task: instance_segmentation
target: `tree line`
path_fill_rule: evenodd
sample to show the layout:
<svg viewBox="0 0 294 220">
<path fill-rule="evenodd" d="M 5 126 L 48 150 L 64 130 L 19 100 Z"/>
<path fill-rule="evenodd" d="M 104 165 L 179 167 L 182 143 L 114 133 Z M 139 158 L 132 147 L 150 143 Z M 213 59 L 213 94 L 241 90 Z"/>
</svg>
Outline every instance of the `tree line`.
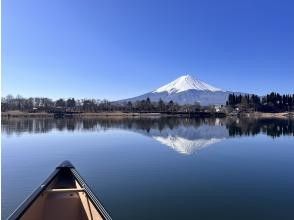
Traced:
<svg viewBox="0 0 294 220">
<path fill-rule="evenodd" d="M 1 108 L 2 112 L 11 111 L 34 112 L 55 112 L 59 111 L 82 112 L 89 112 L 91 113 L 120 111 L 127 112 L 194 112 L 206 109 L 212 110 L 212 107 L 201 107 L 199 103 L 188 105 L 179 105 L 173 102 L 174 101 L 164 102 L 161 98 L 158 102 L 154 102 L 147 98 L 143 100 L 132 102 L 130 101 L 122 103 L 120 102 L 111 102 L 107 100 L 85 99 L 75 99 L 73 98 L 53 100 L 48 98 L 38 98 L 40 97 L 32 98 L 26 98 L 19 96 L 14 97 L 11 95 L 1 98 Z"/>
<path fill-rule="evenodd" d="M 52 100 L 48 98 L 33 97 L 29 98 L 25 98 L 19 95 L 15 97 L 10 95 L 1 98 L 1 111 L 4 112 L 11 111 L 34 112 L 46 112 L 50 113 L 59 111 L 64 112 L 85 112 L 89 113 L 108 112 L 120 111 L 125 112 L 156 112 L 160 113 L 179 112 L 186 112 L 190 113 L 197 112 L 213 112 L 217 111 L 216 106 L 201 106 L 197 102 L 193 104 L 180 105 L 172 101 L 166 102 L 160 99 L 159 101 L 155 102 L 147 98 L 143 100 L 133 102 L 129 101 L 125 102 L 112 102 L 107 100 L 87 99 L 75 99 L 73 98 Z M 238 109 L 238 111 L 252 111 L 271 112 L 294 111 L 294 94 L 290 95 L 281 95 L 278 93 L 271 93 L 264 96 L 235 94 L 230 94 L 225 106 L 217 109 L 223 112 L 229 112 Z"/>
<path fill-rule="evenodd" d="M 272 92 L 272 93 L 266 95 L 261 97 L 253 94 L 254 95 L 244 94 L 246 95 L 236 94 L 231 94 L 228 96 L 228 100 L 226 103 L 226 105 L 234 108 L 238 108 L 240 111 L 245 110 L 257 111 L 266 112 L 277 112 L 290 111 L 294 110 L 294 94 L 290 95 L 291 94 L 286 94 L 280 95 L 282 94 Z"/>
</svg>

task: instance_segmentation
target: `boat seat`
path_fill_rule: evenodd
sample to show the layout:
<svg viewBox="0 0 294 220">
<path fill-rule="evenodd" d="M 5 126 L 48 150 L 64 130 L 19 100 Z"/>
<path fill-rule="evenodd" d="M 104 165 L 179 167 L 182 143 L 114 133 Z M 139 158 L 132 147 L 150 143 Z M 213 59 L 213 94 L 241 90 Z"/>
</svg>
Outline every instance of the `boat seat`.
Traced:
<svg viewBox="0 0 294 220">
<path fill-rule="evenodd" d="M 83 192 L 86 190 L 83 188 L 63 188 L 59 189 L 49 189 L 44 192 L 51 193 L 66 192 Z"/>
</svg>

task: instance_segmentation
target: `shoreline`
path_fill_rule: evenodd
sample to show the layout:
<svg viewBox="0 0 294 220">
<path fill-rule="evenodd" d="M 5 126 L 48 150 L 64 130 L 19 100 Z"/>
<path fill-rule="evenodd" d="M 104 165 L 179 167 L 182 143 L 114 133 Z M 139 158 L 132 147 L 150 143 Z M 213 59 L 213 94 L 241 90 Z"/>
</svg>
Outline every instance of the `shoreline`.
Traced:
<svg viewBox="0 0 294 220">
<path fill-rule="evenodd" d="M 158 118 L 159 117 L 184 117 L 182 118 L 189 117 L 217 117 L 212 112 L 207 115 L 203 116 L 196 115 L 192 116 L 188 114 L 177 114 L 169 113 L 171 114 L 163 113 L 145 113 L 147 112 L 142 113 L 112 112 L 100 112 L 98 113 L 80 113 L 69 115 L 64 115 L 64 118 L 88 118 L 111 117 L 124 117 L 122 118 L 146 117 L 150 118 L 154 117 Z M 236 115 L 232 115 L 228 114 L 223 117 L 233 117 L 252 118 L 267 119 L 265 118 L 288 119 L 294 119 L 294 112 L 285 112 L 273 113 L 255 112 L 250 113 L 243 113 L 238 116 Z M 41 112 L 35 113 L 24 112 L 16 111 L 11 111 L 7 112 L 1 112 L 1 117 L 4 118 L 54 118 L 54 113 Z"/>
<path fill-rule="evenodd" d="M 80 113 L 69 115 L 65 114 L 65 118 L 86 118 L 107 117 L 159 117 L 168 116 L 172 116 L 174 115 L 170 115 L 158 113 L 135 113 L 115 112 L 100 112 L 98 113 Z M 20 117 L 27 118 L 54 118 L 54 113 L 41 112 L 35 113 L 24 112 L 16 111 L 11 111 L 9 112 L 1 112 L 1 117 L 6 118 L 16 118 Z"/>
</svg>

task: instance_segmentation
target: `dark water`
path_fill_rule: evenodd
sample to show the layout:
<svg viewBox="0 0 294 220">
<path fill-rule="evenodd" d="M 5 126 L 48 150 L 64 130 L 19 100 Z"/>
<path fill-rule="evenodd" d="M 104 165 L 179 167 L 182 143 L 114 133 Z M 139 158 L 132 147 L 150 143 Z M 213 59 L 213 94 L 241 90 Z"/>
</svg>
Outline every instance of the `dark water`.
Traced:
<svg viewBox="0 0 294 220">
<path fill-rule="evenodd" d="M 269 220 L 273 219 L 294 220 L 294 122 L 286 120 L 248 120 L 208 119 L 179 119 L 175 118 L 163 119 L 107 119 L 59 120 L 49 119 L 18 119 L 2 120 L 2 217 L 7 217 L 49 174 L 60 162 L 66 159 L 72 162 L 105 206 L 114 219 L 219 219 L 244 219 Z"/>
</svg>

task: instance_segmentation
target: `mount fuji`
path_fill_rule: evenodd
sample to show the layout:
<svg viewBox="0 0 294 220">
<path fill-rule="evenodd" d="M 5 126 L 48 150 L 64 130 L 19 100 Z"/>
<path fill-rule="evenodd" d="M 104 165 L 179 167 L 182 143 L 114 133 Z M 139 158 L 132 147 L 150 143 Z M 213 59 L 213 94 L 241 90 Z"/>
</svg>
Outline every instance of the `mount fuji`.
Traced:
<svg viewBox="0 0 294 220">
<path fill-rule="evenodd" d="M 198 103 L 203 106 L 214 105 L 222 105 L 227 101 L 228 95 L 233 92 L 224 91 L 221 89 L 208 84 L 195 78 L 190 75 L 183 75 L 175 80 L 151 92 L 138 96 L 131 98 L 118 101 L 120 103 L 128 102 L 129 101 L 133 102 L 138 101 L 149 98 L 152 101 L 159 101 L 160 99 L 166 102 L 172 101 L 181 105 L 186 104 L 193 104 Z"/>
</svg>

